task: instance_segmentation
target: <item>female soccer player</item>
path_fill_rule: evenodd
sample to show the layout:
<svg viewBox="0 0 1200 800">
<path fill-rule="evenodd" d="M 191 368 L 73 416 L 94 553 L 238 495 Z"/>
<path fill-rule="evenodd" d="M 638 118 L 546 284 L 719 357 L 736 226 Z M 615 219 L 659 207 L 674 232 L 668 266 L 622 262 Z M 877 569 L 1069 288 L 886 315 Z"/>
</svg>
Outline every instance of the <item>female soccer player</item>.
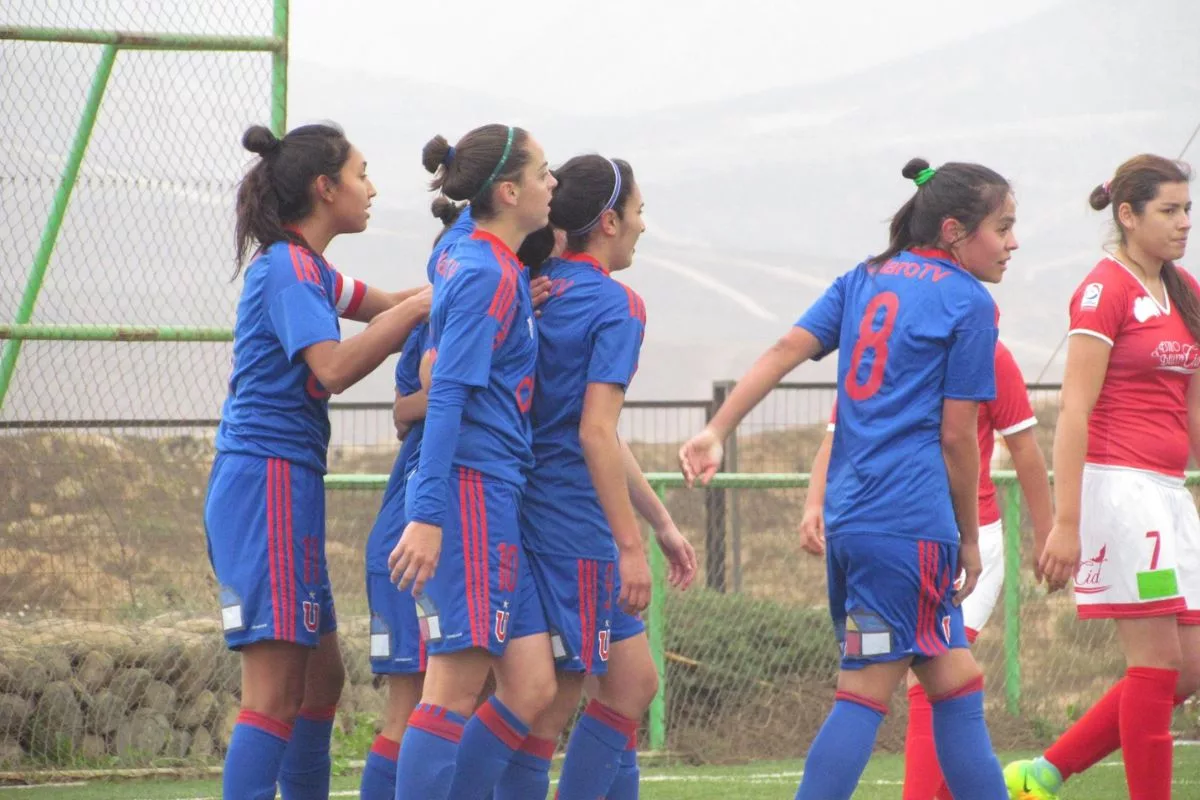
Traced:
<svg viewBox="0 0 1200 800">
<path fill-rule="evenodd" d="M 431 186 L 454 201 L 469 200 L 476 229 L 439 255 L 433 267 L 435 300 L 430 316 L 430 345 L 436 351 L 418 467 L 406 491 L 408 524 L 389 559 L 393 578 L 402 589 L 412 586 L 428 654 L 422 700 L 409 719 L 399 754 L 396 798 L 482 798 L 491 795 L 494 784 L 529 731 L 528 726 L 552 699 L 555 687 L 549 636 L 527 637 L 509 647 L 509 623 L 524 610 L 518 587 L 534 599 L 529 613 L 540 613 L 532 586 L 517 579 L 523 566 L 518 527 L 518 508 L 527 470 L 532 466 L 530 409 L 533 395 L 537 340 L 529 287 L 515 252 L 527 235 L 547 226 L 551 193 L 555 184 L 539 144 L 522 128 L 488 124 L 465 135 L 452 149 L 440 135 L 425 145 L 422 162 L 435 176 Z M 467 722 L 490 669 L 497 674 L 498 692 Z"/>
<path fill-rule="evenodd" d="M 1028 503 L 1034 528 L 1035 572 L 1040 582 L 1041 572 L 1035 567 L 1054 519 L 1045 461 L 1033 430 L 1037 422 L 1027 394 L 1024 377 L 1007 347 L 998 341 L 995 355 L 996 399 L 979 405 L 978 430 L 981 469 L 978 495 L 981 559 L 984 567 L 974 592 L 962 602 L 965 632 L 968 642 L 973 644 L 992 613 L 1004 583 L 1004 533 L 990 466 L 996 433 L 1003 436 Z M 904 800 L 952 800 L 940 770 L 933 739 L 932 712 L 926 692 L 910 670 L 908 677 L 909 716 L 906 740 Z M 836 411 L 814 460 L 801 529 L 801 547 L 816 556 L 825 554 L 823 503 L 825 484 L 836 419 Z"/>
<path fill-rule="evenodd" d="M 950 788 L 959 800 L 1004 798 L 1005 789 L 983 717 L 982 673 L 967 647 L 960 601 L 973 591 L 981 571 L 978 537 L 978 403 L 994 398 L 995 305 L 980 281 L 998 282 L 1017 243 L 1014 236 L 1015 206 L 1008 182 L 992 170 L 975 164 L 949 163 L 936 170 L 915 158 L 902 171 L 918 188 L 891 221 L 889 249 L 840 277 L 786 336 L 756 362 L 706 428 L 681 448 L 680 459 L 686 480 L 706 483 L 720 466 L 723 440 L 784 375 L 801 363 L 839 348 L 838 422 L 830 463 L 826 510 L 829 549 L 828 572 L 831 611 L 843 652 L 837 701 L 810 750 L 797 800 L 849 799 L 866 764 L 892 692 L 911 664 L 932 699 L 937 752 Z M 961 591 L 952 591 L 955 575 L 966 570 Z"/>
<path fill-rule="evenodd" d="M 533 408 L 535 464 L 522 503 L 522 538 L 544 609 L 559 673 L 556 701 L 533 723 L 532 732 L 496 788 L 496 800 L 545 797 L 555 744 L 578 706 L 586 675 L 599 675 L 599 694 L 590 702 L 570 741 L 557 795 L 560 800 L 636 797 L 636 729 L 657 690 L 658 678 L 639 613 L 650 599 L 650 572 L 634 507 L 652 521 L 676 585 L 687 586 L 695 572 L 696 556 L 643 476 L 628 446 L 618 438 L 617 426 L 626 391 L 636 371 L 646 318 L 642 298 L 611 274 L 631 267 L 637 240 L 644 231 L 642 196 L 629 163 L 586 154 L 567 161 L 555 174 L 558 182 L 551 204 L 550 223 L 567 232 L 567 252 L 543 265 L 540 273 L 551 280 L 551 296 L 539 321 L 539 356 Z M 628 774 L 620 794 L 611 792 L 619 768 Z"/>
<path fill-rule="evenodd" d="M 417 467 L 423 430 L 428 388 L 422 381 L 420 365 L 428 343 L 428 325 L 423 323 L 412 331 L 398 361 L 395 375 L 396 393 L 393 414 L 398 436 L 403 442 L 385 490 L 380 511 L 368 539 L 366 550 L 366 585 L 371 616 L 370 637 L 370 657 L 373 674 L 385 676 L 388 687 L 388 699 L 380 732 L 367 755 L 360 790 L 360 800 L 390 800 L 394 796 L 400 743 L 410 716 L 421 696 L 426 657 L 413 594 L 395 591 L 387 567 L 388 558 L 406 524 L 405 507 L 407 476 Z M 439 196 L 432 204 L 433 214 L 445 225 L 435 241 L 429 264 L 434 265 L 445 250 L 475 229 L 469 208 L 458 206 Z M 518 252 L 518 258 L 543 260 L 550 254 L 543 250 L 546 238 L 531 234 Z M 548 297 L 549 279 L 542 276 L 531 282 L 532 303 L 537 306 Z M 549 242 L 553 247 L 554 237 L 550 231 Z"/>
<path fill-rule="evenodd" d="M 1124 677 L 1040 759 L 1012 764 L 1005 771 L 1011 792 L 1040 800 L 1056 797 L 1063 780 L 1086 769 L 1119 746 L 1123 752 L 1128 789 L 1133 800 L 1158 800 L 1171 796 L 1173 746 L 1169 728 L 1174 706 L 1200 687 L 1200 545 L 1200 520 L 1183 480 L 1189 453 L 1200 456 L 1200 389 L 1194 376 L 1200 365 L 1200 304 L 1194 279 L 1173 263 L 1184 255 L 1190 224 L 1189 169 L 1184 164 L 1153 155 L 1140 155 L 1122 164 L 1112 179 L 1093 190 L 1089 203 L 1098 211 L 1110 206 L 1118 235 L 1116 251 L 1102 259 L 1075 291 L 1070 304 L 1071 328 L 1054 447 L 1056 521 L 1042 556 L 1042 569 L 1052 587 L 1063 587 L 1074 574 L 1077 612 L 1080 619 L 1114 619 L 1128 667 Z"/>
<path fill-rule="evenodd" d="M 219 587 L 226 644 L 242 652 L 242 707 L 225 760 L 224 791 L 227 799 L 274 798 L 278 781 L 287 797 L 303 799 L 328 796 L 333 711 L 342 690 L 343 672 L 324 551 L 324 475 L 329 432 L 327 398 L 358 382 L 398 348 L 430 309 L 428 290 L 396 304 L 396 298 L 340 276 L 322 256 L 334 236 L 364 231 L 375 190 L 367 176 L 365 159 L 337 127 L 322 124 L 297 128 L 280 140 L 260 125 L 246 131 L 242 144 L 260 157 L 239 186 L 236 231 L 238 271 L 252 245 L 258 246 L 256 256 L 247 268 L 235 326 L 234 366 L 216 440 L 216 452 L 204 511 L 208 549 Z M 364 332 L 341 341 L 338 315 L 371 322 Z"/>
</svg>

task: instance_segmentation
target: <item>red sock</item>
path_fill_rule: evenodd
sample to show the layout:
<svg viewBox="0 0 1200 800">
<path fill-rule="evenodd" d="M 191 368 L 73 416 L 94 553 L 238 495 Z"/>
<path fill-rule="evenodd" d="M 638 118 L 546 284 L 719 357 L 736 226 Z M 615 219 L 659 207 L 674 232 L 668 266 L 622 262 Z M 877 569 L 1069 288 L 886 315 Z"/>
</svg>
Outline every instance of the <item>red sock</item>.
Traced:
<svg viewBox="0 0 1200 800">
<path fill-rule="evenodd" d="M 1131 800 L 1171 800 L 1173 741 L 1169 731 L 1173 714 L 1175 691 L 1179 675 L 1177 670 L 1142 667 L 1132 667 L 1127 669 L 1120 701 L 1120 739 Z"/>
<path fill-rule="evenodd" d="M 905 764 L 903 800 L 953 800 L 946 786 L 938 762 L 934 743 L 931 705 L 923 688 L 919 685 L 908 689 L 909 715 L 905 747 Z"/>
<path fill-rule="evenodd" d="M 1123 679 L 1116 684 L 1051 746 L 1043 756 L 1057 768 L 1064 781 L 1070 776 L 1081 773 L 1120 747 L 1120 704 L 1127 681 Z"/>
<path fill-rule="evenodd" d="M 1064 781 L 1070 776 L 1082 773 L 1120 748 L 1119 707 L 1123 689 L 1126 683 L 1124 679 L 1116 684 L 1079 720 L 1072 726 L 1045 752 L 1044 757 L 1058 769 Z M 1179 706 L 1187 699 L 1188 695 L 1177 695 L 1174 699 L 1174 705 Z"/>
</svg>

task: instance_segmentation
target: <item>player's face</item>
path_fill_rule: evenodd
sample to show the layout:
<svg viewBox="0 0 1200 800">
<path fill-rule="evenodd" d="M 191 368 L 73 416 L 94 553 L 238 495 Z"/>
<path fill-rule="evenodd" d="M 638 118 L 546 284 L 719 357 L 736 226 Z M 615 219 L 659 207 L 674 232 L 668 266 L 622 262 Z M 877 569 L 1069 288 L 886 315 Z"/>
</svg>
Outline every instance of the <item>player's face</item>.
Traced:
<svg viewBox="0 0 1200 800">
<path fill-rule="evenodd" d="M 998 283 L 1002 278 L 1012 253 L 1019 245 L 1014 233 L 1015 219 L 1015 201 L 1012 195 L 1008 194 L 998 208 L 986 217 L 976 231 L 952 247 L 952 251 L 966 270 L 983 282 Z"/>
<path fill-rule="evenodd" d="M 1188 183 L 1179 182 L 1162 184 L 1153 200 L 1147 203 L 1141 215 L 1122 214 L 1122 222 L 1129 218 L 1131 224 L 1125 226 L 1126 238 L 1149 256 L 1164 261 L 1176 261 L 1183 258 L 1191 225 L 1190 219 L 1191 203 Z"/>
<path fill-rule="evenodd" d="M 626 199 L 623 217 L 618 219 L 617 233 L 611 267 L 613 271 L 625 269 L 632 265 L 636 243 L 646 228 L 643 217 L 644 204 L 640 188 L 635 183 Z"/>
<path fill-rule="evenodd" d="M 522 230 L 527 233 L 531 233 L 544 227 L 549 224 L 549 212 L 552 193 L 557 181 L 551 172 L 543 150 L 539 144 L 530 137 L 527 142 L 526 149 L 528 157 L 519 182 L 514 184 L 516 191 L 516 207 Z"/>
<path fill-rule="evenodd" d="M 346 161 L 341 170 L 338 183 L 330 186 L 328 200 L 339 233 L 355 233 L 365 231 L 368 222 L 371 200 L 376 194 L 375 188 L 367 175 L 367 163 L 362 154 L 352 145 Z"/>
</svg>

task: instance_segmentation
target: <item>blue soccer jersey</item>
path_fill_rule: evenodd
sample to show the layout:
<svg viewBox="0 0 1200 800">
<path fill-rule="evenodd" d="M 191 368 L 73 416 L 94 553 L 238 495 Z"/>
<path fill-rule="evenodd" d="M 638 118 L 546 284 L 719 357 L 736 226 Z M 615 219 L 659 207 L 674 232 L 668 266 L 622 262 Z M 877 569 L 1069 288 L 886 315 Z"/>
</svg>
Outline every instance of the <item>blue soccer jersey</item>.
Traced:
<svg viewBox="0 0 1200 800">
<path fill-rule="evenodd" d="M 404 513 L 407 476 L 417 466 L 424 425 L 422 418 L 411 425 L 397 456 L 384 493 L 379 514 L 368 538 L 366 549 L 367 568 L 369 572 L 388 572 L 387 561 L 401 534 L 406 521 Z M 420 392 L 419 365 L 428 340 L 428 324 L 422 323 L 410 333 L 396 365 L 395 378 L 396 391 L 403 396 Z"/>
<path fill-rule="evenodd" d="M 551 277 L 551 294 L 538 321 L 539 353 L 533 408 L 535 465 L 522 504 L 522 538 L 527 547 L 535 552 L 603 560 L 615 559 L 616 551 L 611 529 L 597 497 L 578 436 L 587 385 L 598 382 L 627 388 L 636 372 L 646 323 L 645 305 L 636 292 L 611 277 L 595 260 L 585 255 L 573 254 L 548 261 L 541 274 Z"/>
<path fill-rule="evenodd" d="M 508 245 L 488 232 L 477 229 L 443 251 L 434 268 L 434 300 L 430 315 L 430 343 L 435 355 L 425 431 L 419 464 L 411 486 L 413 519 L 440 525 L 444 519 L 452 465 L 518 487 L 524 486 L 525 474 L 532 464 L 530 410 L 533 398 L 537 345 L 531 297 L 524 268 Z M 456 424 L 437 427 L 450 406 L 443 407 L 443 398 L 460 394 L 461 412 Z"/>
<path fill-rule="evenodd" d="M 427 263 L 427 276 L 430 283 L 435 283 L 437 263 L 448 249 L 465 237 L 469 237 L 475 230 L 476 226 L 470 206 L 463 208 L 456 220 L 441 236 L 437 241 Z"/>
<path fill-rule="evenodd" d="M 958 534 L 940 440 L 943 402 L 947 398 L 982 402 L 995 398 L 996 305 L 982 284 L 942 251 L 905 251 L 881 265 L 862 264 L 840 277 L 796 323 L 819 339 L 826 353 L 840 348 L 838 368 L 838 418 L 828 476 L 825 518 L 829 535 L 859 533 L 888 534 L 957 544 Z"/>
<path fill-rule="evenodd" d="M 317 342 L 340 339 L 339 313 L 352 313 L 365 292 L 363 284 L 341 277 L 324 258 L 302 246 L 287 241 L 272 244 L 247 267 L 234 330 L 233 369 L 216 439 L 217 452 L 283 459 L 324 473 L 329 436 L 328 401 L 329 395 L 303 360 L 302 351 Z"/>
</svg>

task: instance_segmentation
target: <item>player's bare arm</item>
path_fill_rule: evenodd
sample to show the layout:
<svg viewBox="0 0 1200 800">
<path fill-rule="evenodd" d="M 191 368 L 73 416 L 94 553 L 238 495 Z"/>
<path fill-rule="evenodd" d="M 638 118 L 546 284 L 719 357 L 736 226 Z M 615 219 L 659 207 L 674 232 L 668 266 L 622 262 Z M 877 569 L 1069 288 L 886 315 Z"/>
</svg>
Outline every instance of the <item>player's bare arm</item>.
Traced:
<svg viewBox="0 0 1200 800">
<path fill-rule="evenodd" d="M 827 431 L 813 459 L 800 529 L 801 548 L 812 555 L 822 556 L 825 551 L 825 536 L 823 512 L 828 470 L 833 445 L 833 431 Z"/>
<path fill-rule="evenodd" d="M 630 498 L 637 513 L 651 525 L 659 545 L 668 561 L 668 584 L 675 588 L 686 589 L 691 583 L 697 571 L 698 563 L 694 549 L 678 529 L 664 504 L 647 480 L 627 442 L 622 439 L 620 443 Z"/>
<path fill-rule="evenodd" d="M 955 603 L 959 604 L 972 592 L 982 570 L 981 558 L 979 553 L 978 490 L 980 465 L 977 427 L 978 402 L 948 398 L 943 402 L 943 416 L 941 432 L 941 448 L 946 465 L 952 503 L 960 538 L 960 570 L 965 573 L 962 586 L 956 594 Z"/>
<path fill-rule="evenodd" d="M 1091 335 L 1073 335 L 1069 340 L 1053 450 L 1055 522 L 1040 558 L 1040 566 L 1051 592 L 1065 587 L 1077 571 L 1081 548 L 1079 532 L 1083 470 L 1088 444 L 1088 419 L 1099 396 L 1107 371 L 1112 346 L 1105 341 Z"/>
<path fill-rule="evenodd" d="M 620 602 L 632 613 L 639 612 L 649 605 L 651 590 L 649 568 L 646 553 L 630 496 L 620 442 L 617 433 L 617 424 L 625 393 L 620 385 L 591 382 L 586 390 L 580 424 L 579 435 L 585 461 L 599 500 L 613 534 L 618 550 L 618 564 L 622 585 Z"/>
<path fill-rule="evenodd" d="M 1049 533 L 1053 526 L 1054 518 L 1051 491 L 1045 460 L 1037 441 L 1034 428 L 1027 428 L 1021 431 L 1005 436 L 1004 441 L 1009 452 L 1024 496 L 1028 505 L 1034 530 L 1034 562 L 1036 579 L 1040 583 L 1043 577 L 1039 563 Z"/>
<path fill-rule="evenodd" d="M 423 419 L 426 412 L 428 395 L 424 388 L 416 392 L 406 395 L 397 392 L 393 407 L 393 420 L 398 439 L 403 440 L 414 423 Z"/>
<path fill-rule="evenodd" d="M 704 486 L 709 482 L 719 467 L 723 452 L 722 443 L 748 413 L 790 372 L 802 363 L 817 356 L 823 349 L 818 339 L 811 332 L 799 327 L 794 327 L 756 361 L 740 381 L 703 431 L 684 444 L 679 455 L 683 473 L 688 486 L 692 486 L 698 477 Z"/>
<path fill-rule="evenodd" d="M 327 391 L 333 394 L 339 394 L 363 378 L 377 367 L 389 353 L 398 351 L 414 327 L 427 317 L 432 293 L 429 288 L 403 303 L 377 316 L 363 332 L 340 341 L 328 340 L 311 345 L 302 352 L 306 363 Z"/>
</svg>

